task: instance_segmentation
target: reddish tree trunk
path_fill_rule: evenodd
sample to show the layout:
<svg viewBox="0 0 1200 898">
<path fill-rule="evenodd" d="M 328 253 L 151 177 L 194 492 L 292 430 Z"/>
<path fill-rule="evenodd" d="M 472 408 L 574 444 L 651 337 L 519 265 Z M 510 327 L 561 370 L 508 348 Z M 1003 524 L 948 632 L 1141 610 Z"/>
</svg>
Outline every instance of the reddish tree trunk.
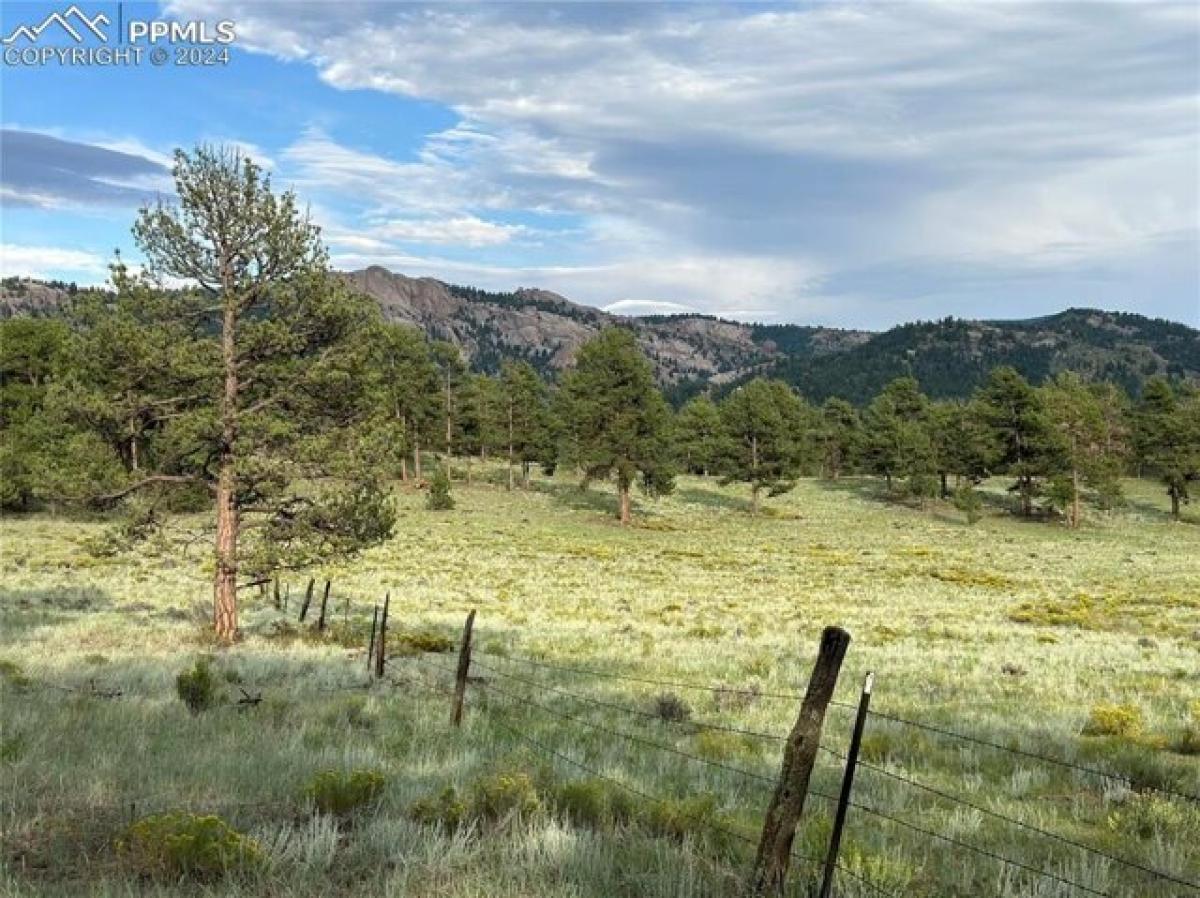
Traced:
<svg viewBox="0 0 1200 898">
<path fill-rule="evenodd" d="M 239 512 L 237 504 L 234 466 L 237 423 L 238 376 L 235 338 L 236 316 L 235 300 L 230 291 L 225 291 L 222 337 L 222 352 L 224 371 L 224 386 L 221 405 L 222 439 L 218 476 L 217 498 L 216 568 L 214 590 L 214 627 L 218 639 L 225 643 L 233 642 L 237 634 L 237 602 L 236 589 Z"/>
</svg>

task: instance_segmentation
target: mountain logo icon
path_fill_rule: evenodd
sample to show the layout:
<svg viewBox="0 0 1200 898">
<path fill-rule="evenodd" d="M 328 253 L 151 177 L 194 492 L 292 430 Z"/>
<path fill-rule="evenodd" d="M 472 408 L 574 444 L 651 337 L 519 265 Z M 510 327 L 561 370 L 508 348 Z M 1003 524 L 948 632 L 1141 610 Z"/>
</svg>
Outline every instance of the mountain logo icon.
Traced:
<svg viewBox="0 0 1200 898">
<path fill-rule="evenodd" d="M 23 37 L 31 43 L 36 43 L 50 26 L 56 24 L 78 43 L 82 43 L 85 38 L 85 32 L 89 32 L 103 42 L 108 42 L 108 36 L 101 28 L 110 24 L 110 20 L 104 13 L 100 13 L 90 19 L 74 4 L 62 12 L 53 12 L 36 26 L 20 25 L 8 36 L 3 39 L 4 44 L 12 44 Z"/>
</svg>

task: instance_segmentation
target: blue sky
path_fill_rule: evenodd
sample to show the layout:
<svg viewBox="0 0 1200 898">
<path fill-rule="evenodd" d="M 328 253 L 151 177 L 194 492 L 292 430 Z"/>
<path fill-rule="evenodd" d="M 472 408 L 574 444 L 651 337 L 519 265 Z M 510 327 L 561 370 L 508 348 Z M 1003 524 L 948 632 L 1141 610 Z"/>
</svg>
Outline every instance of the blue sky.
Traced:
<svg viewBox="0 0 1200 898">
<path fill-rule="evenodd" d="M 693 310 L 735 318 L 880 328 L 919 317 L 1028 317 L 1078 305 L 1130 310 L 1200 325 L 1200 11 L 1194 4 L 1142 3 L 909 2 L 726 5 L 564 4 L 254 3 L 181 0 L 164 4 L 122 4 L 122 19 L 233 20 L 237 36 L 227 66 L 2 66 L 2 272 L 100 283 L 113 248 L 137 261 L 129 227 L 139 204 L 170 192 L 169 153 L 202 142 L 238 143 L 309 203 L 339 268 L 375 265 L 497 289 L 536 285 L 619 311 Z M 0 4 L 2 35 L 67 7 L 53 4 Z M 117 18 L 117 3 L 80 3 L 82 13 Z"/>
</svg>

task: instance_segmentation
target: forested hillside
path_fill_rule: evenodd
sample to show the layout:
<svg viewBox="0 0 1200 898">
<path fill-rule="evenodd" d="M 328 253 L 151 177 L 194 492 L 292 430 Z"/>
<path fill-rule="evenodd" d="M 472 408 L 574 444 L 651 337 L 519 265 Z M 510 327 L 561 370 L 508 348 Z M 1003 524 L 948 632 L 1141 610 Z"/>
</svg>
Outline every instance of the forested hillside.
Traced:
<svg viewBox="0 0 1200 898">
<path fill-rule="evenodd" d="M 1006 364 L 1037 385 L 1064 371 L 1074 371 L 1089 381 L 1109 381 L 1136 396 L 1147 378 L 1160 375 L 1175 381 L 1200 380 L 1200 332 L 1184 324 L 1125 313 L 1073 308 L 1048 317 L 1014 321 L 970 321 L 950 318 L 905 324 L 880 333 L 793 324 L 744 324 L 701 315 L 622 317 L 576 303 L 549 291 L 525 288 L 509 292 L 488 291 L 427 278 L 411 278 L 376 267 L 341 275 L 349 285 L 377 301 L 387 321 L 415 325 L 431 338 L 457 345 L 474 371 L 496 374 L 504 361 L 527 361 L 544 377 L 554 378 L 571 364 L 579 347 L 607 326 L 621 324 L 632 329 L 668 396 L 676 404 L 715 386 L 719 391 L 762 374 L 786 381 L 814 402 L 837 396 L 862 406 L 898 376 L 914 376 L 932 398 L 965 398 L 981 385 L 991 369 Z M 7 277 L 0 292 L 0 317 L 59 314 L 79 291 L 73 285 Z"/>
</svg>

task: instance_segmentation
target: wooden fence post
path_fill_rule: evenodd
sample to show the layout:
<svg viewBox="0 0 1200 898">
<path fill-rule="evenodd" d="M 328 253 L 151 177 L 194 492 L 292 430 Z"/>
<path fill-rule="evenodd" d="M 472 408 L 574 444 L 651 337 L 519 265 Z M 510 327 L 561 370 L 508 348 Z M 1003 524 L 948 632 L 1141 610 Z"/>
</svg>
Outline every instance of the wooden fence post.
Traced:
<svg viewBox="0 0 1200 898">
<path fill-rule="evenodd" d="M 463 632 L 456 674 L 456 681 L 451 720 L 452 724 L 456 727 L 460 727 L 463 713 L 463 706 L 471 658 L 472 632 L 476 612 L 473 608 L 467 616 Z"/>
<path fill-rule="evenodd" d="M 300 623 L 304 622 L 312 599 L 315 583 L 315 578 L 310 577 L 306 589 L 305 595 L 298 619 Z"/>
<path fill-rule="evenodd" d="M 273 583 L 273 601 L 275 609 L 278 610 L 281 608 L 281 599 L 280 586 L 278 576 L 275 576 Z"/>
<path fill-rule="evenodd" d="M 285 614 L 288 610 L 290 597 L 290 583 L 285 585 L 285 589 L 283 599 L 283 604 L 282 609 Z"/>
<path fill-rule="evenodd" d="M 378 603 L 375 604 L 368 646 L 367 670 L 370 675 L 376 646 L 375 644 L 379 613 L 380 608 Z"/>
<path fill-rule="evenodd" d="M 797 720 L 786 741 L 780 777 L 766 814 L 749 887 L 753 896 L 782 895 L 789 867 L 796 826 L 803 810 L 812 769 L 816 758 L 826 710 L 836 685 L 840 668 L 850 642 L 850 635 L 839 627 L 826 627 L 822 634 L 818 656 L 812 672 Z"/>
<path fill-rule="evenodd" d="M 331 582 L 328 578 L 324 588 L 323 595 L 318 622 L 318 632 L 324 632 L 326 625 L 327 606 L 329 598 L 331 586 Z"/>
<path fill-rule="evenodd" d="M 873 673 L 868 672 L 865 679 L 850 744 L 833 827 L 824 869 L 823 881 L 818 898 L 830 898 L 840 844 L 850 799 L 854 776 L 873 686 Z"/>
<path fill-rule="evenodd" d="M 385 673 L 386 653 L 386 639 L 387 623 L 390 600 L 390 593 L 386 594 L 381 616 L 375 660 L 375 674 L 377 679 L 382 679 Z"/>
</svg>

